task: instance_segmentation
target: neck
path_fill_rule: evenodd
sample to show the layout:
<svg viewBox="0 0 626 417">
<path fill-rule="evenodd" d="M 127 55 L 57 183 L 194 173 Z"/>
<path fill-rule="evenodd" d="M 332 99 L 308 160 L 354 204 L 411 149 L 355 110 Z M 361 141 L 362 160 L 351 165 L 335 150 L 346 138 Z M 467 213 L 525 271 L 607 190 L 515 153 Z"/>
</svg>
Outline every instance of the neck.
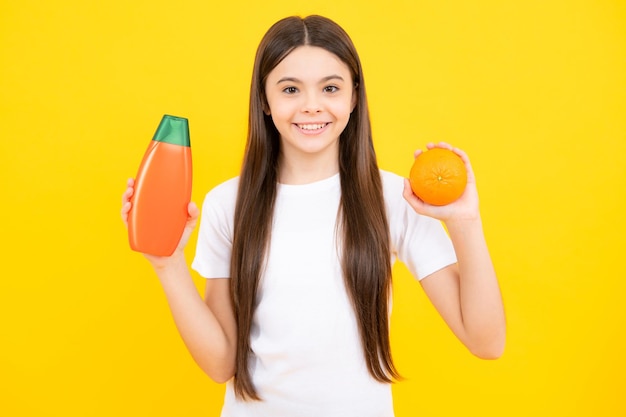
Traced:
<svg viewBox="0 0 626 417">
<path fill-rule="evenodd" d="M 337 158 L 321 160 L 315 158 L 311 159 L 295 158 L 286 158 L 281 154 L 279 169 L 279 182 L 283 184 L 298 185 L 311 183 L 331 177 L 339 172 L 339 166 Z"/>
</svg>

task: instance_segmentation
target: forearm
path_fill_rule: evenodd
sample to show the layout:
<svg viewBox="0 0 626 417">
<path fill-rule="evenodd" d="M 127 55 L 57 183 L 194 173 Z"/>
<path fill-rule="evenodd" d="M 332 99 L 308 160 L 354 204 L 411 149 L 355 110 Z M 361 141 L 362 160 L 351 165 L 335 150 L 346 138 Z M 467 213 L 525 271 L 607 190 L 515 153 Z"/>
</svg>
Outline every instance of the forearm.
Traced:
<svg viewBox="0 0 626 417">
<path fill-rule="evenodd" d="M 504 348 L 505 338 L 505 318 L 501 295 L 496 275 L 485 239 L 480 218 L 446 223 L 452 241 L 457 255 L 459 271 L 459 297 L 461 318 L 463 325 L 465 343 L 472 352 L 478 356 L 487 358 L 500 356 Z"/>
<path fill-rule="evenodd" d="M 217 382 L 224 382 L 231 378 L 234 372 L 235 356 L 235 336 L 226 331 L 215 314 L 204 301 L 196 289 L 184 257 L 180 255 L 163 266 L 154 267 L 164 291 L 176 326 L 185 344 L 195 361 L 207 375 Z"/>
</svg>

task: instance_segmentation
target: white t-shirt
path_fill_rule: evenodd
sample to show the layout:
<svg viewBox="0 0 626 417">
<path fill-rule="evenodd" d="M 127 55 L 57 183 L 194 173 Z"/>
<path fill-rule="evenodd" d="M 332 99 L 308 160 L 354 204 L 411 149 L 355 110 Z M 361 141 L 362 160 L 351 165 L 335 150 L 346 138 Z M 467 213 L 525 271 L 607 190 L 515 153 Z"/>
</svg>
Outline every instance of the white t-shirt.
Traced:
<svg viewBox="0 0 626 417">
<path fill-rule="evenodd" d="M 393 409 L 390 384 L 378 382 L 370 376 L 364 360 L 354 312 L 344 285 L 336 236 L 336 222 L 340 199 L 340 178 L 338 173 L 328 179 L 305 185 L 278 185 L 271 242 L 265 271 L 260 282 L 251 332 L 251 346 L 253 354 L 249 362 L 253 382 L 263 401 L 240 401 L 235 397 L 231 380 L 228 384 L 222 417 L 392 417 Z M 392 248 L 392 261 L 399 258 L 419 280 L 456 261 L 453 247 L 440 222 L 434 219 L 416 214 L 402 197 L 403 177 L 381 170 Z M 229 278 L 234 209 L 239 178 L 234 178 L 216 187 L 208 193 L 203 205 L 196 255 L 191 267 L 207 278 Z"/>
</svg>

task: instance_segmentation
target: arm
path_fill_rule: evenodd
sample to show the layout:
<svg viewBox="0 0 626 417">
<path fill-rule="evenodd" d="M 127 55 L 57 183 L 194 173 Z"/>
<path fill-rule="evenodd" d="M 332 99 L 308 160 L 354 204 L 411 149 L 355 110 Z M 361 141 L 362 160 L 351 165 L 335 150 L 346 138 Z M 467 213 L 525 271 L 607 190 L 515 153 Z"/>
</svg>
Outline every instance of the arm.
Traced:
<svg viewBox="0 0 626 417">
<path fill-rule="evenodd" d="M 486 359 L 494 359 L 502 355 L 505 343 L 505 316 L 498 282 L 483 233 L 474 176 L 468 159 L 464 152 L 442 143 L 437 146 L 454 150 L 464 161 L 468 172 L 468 183 L 465 191 L 459 200 L 443 207 L 430 206 L 421 201 L 413 193 L 406 179 L 405 184 L 404 197 L 418 213 L 437 218 L 445 223 L 457 256 L 458 263 L 442 269 L 423 279 L 421 283 L 425 292 L 443 319 L 463 344 L 476 356 Z M 429 143 L 428 148 L 435 147 Z"/>
<path fill-rule="evenodd" d="M 236 325 L 232 306 L 228 279 L 215 279 L 207 280 L 204 301 L 198 292 L 194 284 L 184 256 L 184 248 L 197 222 L 199 209 L 191 202 L 188 209 L 189 219 L 179 245 L 171 257 L 160 257 L 144 254 L 155 270 L 163 289 L 176 326 L 185 344 L 193 358 L 203 371 L 216 382 L 225 382 L 233 376 L 235 365 L 236 341 Z M 133 191 L 133 181 L 129 180 L 127 189 L 123 196 L 122 207 L 122 219 L 126 223 L 131 205 L 130 201 Z"/>
<path fill-rule="evenodd" d="M 192 280 L 184 257 L 180 256 L 175 258 L 165 266 L 155 269 L 163 288 L 176 326 L 187 348 L 195 361 L 206 374 L 216 382 L 221 383 L 228 381 L 234 374 L 236 345 L 236 325 L 230 299 L 229 279 L 206 279 L 205 299 L 203 301 Z"/>
</svg>

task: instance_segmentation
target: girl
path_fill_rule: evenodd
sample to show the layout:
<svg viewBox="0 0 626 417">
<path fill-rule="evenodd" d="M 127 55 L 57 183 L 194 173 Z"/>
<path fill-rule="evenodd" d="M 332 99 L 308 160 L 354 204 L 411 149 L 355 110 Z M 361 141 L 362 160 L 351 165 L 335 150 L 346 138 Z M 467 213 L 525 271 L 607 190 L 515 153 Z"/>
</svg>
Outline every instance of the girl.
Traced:
<svg viewBox="0 0 626 417">
<path fill-rule="evenodd" d="M 196 254 L 191 267 L 207 280 L 204 300 L 197 294 L 182 252 L 199 216 L 199 209 L 190 202 L 188 223 L 178 248 L 171 257 L 146 256 L 160 279 L 179 332 L 198 365 L 216 382 L 228 382 L 222 416 L 312 416 L 393 416 L 390 382 L 400 377 L 392 361 L 389 339 L 391 268 L 396 257 L 405 262 L 449 327 L 475 356 L 494 359 L 502 354 L 505 336 L 504 314 L 497 280 L 483 235 L 474 176 L 465 153 L 446 144 L 430 145 L 451 149 L 462 158 L 468 171 L 468 184 L 460 200 L 439 208 L 425 204 L 413 194 L 407 180 L 378 168 L 373 147 L 365 87 L 360 61 L 350 38 L 337 24 L 318 15 L 304 18 L 289 17 L 274 24 L 261 41 L 256 56 L 251 87 L 248 138 L 241 175 L 211 190 L 204 201 Z M 134 183 L 130 179 L 123 200 L 122 217 L 126 222 Z"/>
</svg>

